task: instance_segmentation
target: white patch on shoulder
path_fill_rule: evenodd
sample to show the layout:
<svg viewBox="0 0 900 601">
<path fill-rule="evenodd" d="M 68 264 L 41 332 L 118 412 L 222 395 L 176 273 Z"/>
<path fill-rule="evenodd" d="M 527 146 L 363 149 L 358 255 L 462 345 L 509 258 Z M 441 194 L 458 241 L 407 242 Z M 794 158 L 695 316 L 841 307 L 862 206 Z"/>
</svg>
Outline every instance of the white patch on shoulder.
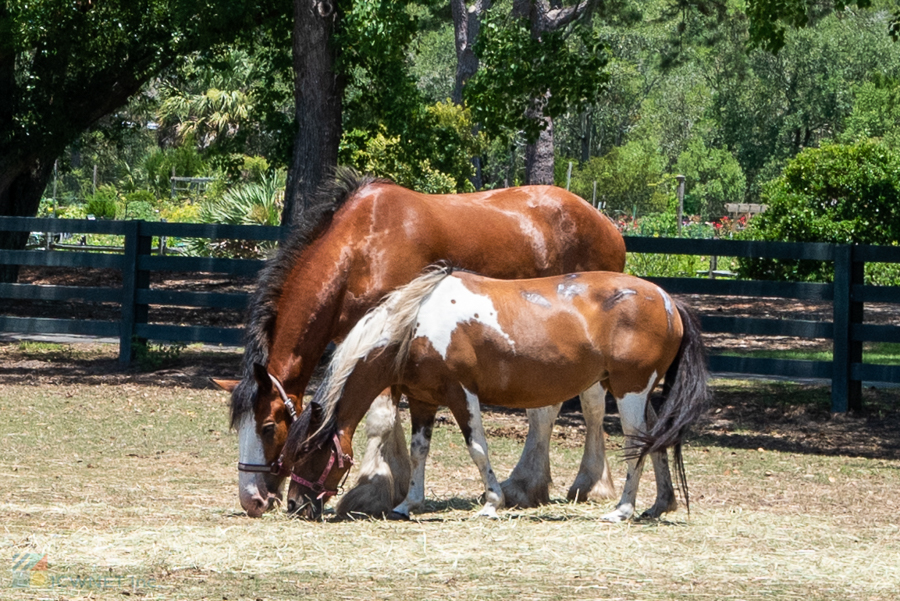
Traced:
<svg viewBox="0 0 900 601">
<path fill-rule="evenodd" d="M 519 224 L 524 240 L 529 240 L 533 249 L 535 258 L 540 266 L 545 269 L 549 266 L 549 255 L 545 238 L 543 232 L 535 226 L 534 221 L 529 217 L 521 213 L 516 213 L 509 215 L 518 220 Z"/>
<path fill-rule="evenodd" d="M 540 294 L 535 292 L 523 291 L 521 294 L 524 300 L 531 303 L 547 308 L 550 308 L 552 305 L 545 297 Z"/>
<path fill-rule="evenodd" d="M 444 360 L 453 334 L 459 324 L 477 322 L 495 330 L 515 349 L 515 344 L 508 334 L 503 331 L 499 323 L 496 310 L 491 299 L 486 296 L 476 294 L 467 288 L 460 279 L 451 275 L 442 280 L 420 306 L 416 331 L 416 337 L 426 337 Z"/>
</svg>

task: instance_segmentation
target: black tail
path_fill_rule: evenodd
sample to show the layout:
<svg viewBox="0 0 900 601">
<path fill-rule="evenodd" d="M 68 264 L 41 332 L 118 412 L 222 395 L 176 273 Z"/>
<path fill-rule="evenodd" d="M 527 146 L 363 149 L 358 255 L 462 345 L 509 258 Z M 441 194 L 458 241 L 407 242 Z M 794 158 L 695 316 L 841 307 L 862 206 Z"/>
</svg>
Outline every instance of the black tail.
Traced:
<svg viewBox="0 0 900 601">
<path fill-rule="evenodd" d="M 673 447 L 673 458 L 678 485 L 684 497 L 686 507 L 689 512 L 689 498 L 682 452 L 682 442 L 687 430 L 707 409 L 710 399 L 710 393 L 707 384 L 708 375 L 706 351 L 703 342 L 698 318 L 693 311 L 676 300 L 676 305 L 683 324 L 683 334 L 678 354 L 666 373 L 663 388 L 665 399 L 654 425 L 645 437 L 641 437 L 639 452 L 641 456 Z"/>
</svg>

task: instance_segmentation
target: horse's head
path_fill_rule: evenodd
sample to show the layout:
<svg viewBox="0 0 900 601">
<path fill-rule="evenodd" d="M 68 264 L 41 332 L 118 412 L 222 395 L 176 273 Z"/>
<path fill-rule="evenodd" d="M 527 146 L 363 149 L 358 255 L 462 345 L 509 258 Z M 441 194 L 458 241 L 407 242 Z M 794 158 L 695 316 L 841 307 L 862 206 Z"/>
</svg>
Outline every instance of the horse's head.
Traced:
<svg viewBox="0 0 900 601">
<path fill-rule="evenodd" d="M 287 498 L 287 509 L 289 513 L 307 519 L 316 519 L 321 515 L 325 502 L 339 492 L 352 464 L 352 448 L 345 454 L 342 442 L 333 426 L 322 427 L 322 407 L 314 402 L 308 405 L 293 425 L 283 451 L 281 461 L 283 468 L 289 471 L 291 480 Z"/>
<path fill-rule="evenodd" d="M 250 517 L 258 517 L 281 500 L 281 487 L 288 472 L 280 467 L 279 458 L 291 424 L 301 403 L 297 397 L 286 393 L 281 383 L 261 365 L 254 364 L 252 377 L 239 381 L 213 380 L 216 384 L 232 393 L 232 425 L 237 429 L 239 441 L 239 495 L 241 504 Z"/>
</svg>

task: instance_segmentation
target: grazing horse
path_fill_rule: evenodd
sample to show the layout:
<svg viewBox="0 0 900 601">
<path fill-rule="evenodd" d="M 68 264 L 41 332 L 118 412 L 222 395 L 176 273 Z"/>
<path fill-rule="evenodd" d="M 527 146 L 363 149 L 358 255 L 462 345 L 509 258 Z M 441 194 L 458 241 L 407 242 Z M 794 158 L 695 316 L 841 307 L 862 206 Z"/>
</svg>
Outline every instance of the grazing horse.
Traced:
<svg viewBox="0 0 900 601">
<path fill-rule="evenodd" d="M 298 229 L 264 268 L 251 302 L 241 380 L 216 380 L 217 384 L 231 392 L 231 422 L 239 437 L 239 491 L 241 504 L 250 516 L 258 516 L 273 505 L 286 475 L 277 464 L 289 427 L 313 372 L 330 341 L 339 340 L 390 291 L 413 280 L 427 266 L 439 260 L 501 279 L 537 277 L 579 271 L 622 271 L 625 260 L 624 241 L 611 221 L 577 196 L 554 186 L 530 186 L 466 194 L 428 195 L 414 192 L 387 181 L 360 176 L 351 170 L 338 170 L 334 180 L 304 214 Z M 405 442 L 391 399 L 378 402 L 378 419 L 369 424 L 384 440 L 368 446 L 380 456 L 364 463 L 369 471 L 361 474 L 360 481 L 387 480 L 388 497 L 379 501 L 375 492 L 352 491 L 343 498 L 343 509 L 378 514 L 389 510 L 406 495 L 407 478 L 396 471 L 409 468 Z M 529 412 L 529 432 L 522 458 L 504 485 L 508 500 L 527 507 L 549 500 L 549 437 L 559 406 Z M 595 389 L 582 397 L 588 430 L 584 459 L 568 497 L 575 499 L 606 498 L 614 494 L 602 443 L 603 398 Z"/>
<path fill-rule="evenodd" d="M 352 436 L 376 395 L 387 386 L 408 395 L 413 429 L 411 444 L 412 473 L 407 498 L 393 510 L 402 517 L 421 509 L 424 501 L 424 470 L 437 408 L 447 405 L 461 429 L 470 454 L 480 472 L 485 489 L 485 505 L 478 514 L 493 517 L 504 504 L 504 493 L 490 465 L 480 409 L 482 403 L 513 408 L 533 408 L 557 403 L 597 383 L 616 398 L 626 440 L 627 480 L 616 510 L 603 517 L 611 522 L 632 518 L 644 455 L 662 453 L 673 445 L 683 494 L 688 504 L 687 487 L 680 450 L 685 429 L 700 416 L 708 401 L 706 357 L 696 317 L 656 285 L 626 274 L 593 272 L 526 280 L 497 280 L 438 266 L 394 292 L 357 324 L 336 350 L 322 386 L 291 429 L 283 454 L 284 465 L 292 470 L 287 510 L 308 518 L 317 518 L 328 498 L 336 493 L 352 462 Z M 674 489 L 661 487 L 657 473 L 657 500 L 646 516 L 655 517 L 675 507 Z M 670 387 L 658 418 L 648 400 L 651 392 L 664 377 Z"/>
</svg>

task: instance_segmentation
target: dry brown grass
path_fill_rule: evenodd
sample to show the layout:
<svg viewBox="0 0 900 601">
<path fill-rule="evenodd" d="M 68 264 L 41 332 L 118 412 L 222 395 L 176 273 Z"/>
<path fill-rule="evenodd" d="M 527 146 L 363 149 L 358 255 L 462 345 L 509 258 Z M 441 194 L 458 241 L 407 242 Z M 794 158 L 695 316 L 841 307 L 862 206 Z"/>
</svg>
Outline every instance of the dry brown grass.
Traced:
<svg viewBox="0 0 900 601">
<path fill-rule="evenodd" d="M 827 390 L 821 387 L 718 381 L 716 406 L 685 452 L 693 503 L 690 517 L 682 510 L 660 521 L 609 526 L 598 519 L 613 506 L 555 503 L 540 509 L 504 511 L 496 522 L 472 519 L 481 485 L 451 419 L 438 428 L 428 472 L 429 511 L 408 523 L 375 521 L 304 523 L 275 511 L 256 521 L 245 517 L 237 502 L 236 439 L 227 429 L 226 394 L 202 386 L 202 375 L 228 375 L 238 356 L 212 356 L 189 350 L 181 364 L 156 375 L 117 371 L 107 378 L 98 366 L 114 371 L 115 349 L 0 345 L 0 599 L 105 599 L 109 598 L 204 599 L 593 599 L 895 599 L 900 593 L 900 440 L 900 391 L 867 391 L 867 413 L 834 419 L 827 413 Z M 555 498 L 561 500 L 577 469 L 583 425 L 572 413 L 563 417 L 553 450 Z M 525 426 L 522 416 L 491 411 L 484 420 L 493 433 L 490 449 L 497 473 L 509 472 L 517 459 Z M 46 586 L 12 587 L 12 556 L 24 552 L 47 554 Z M 652 476 L 645 474 L 638 508 L 653 502 Z M 613 448 L 622 444 L 615 417 L 606 418 Z M 613 461 L 620 491 L 625 471 L 617 454 Z"/>
</svg>

